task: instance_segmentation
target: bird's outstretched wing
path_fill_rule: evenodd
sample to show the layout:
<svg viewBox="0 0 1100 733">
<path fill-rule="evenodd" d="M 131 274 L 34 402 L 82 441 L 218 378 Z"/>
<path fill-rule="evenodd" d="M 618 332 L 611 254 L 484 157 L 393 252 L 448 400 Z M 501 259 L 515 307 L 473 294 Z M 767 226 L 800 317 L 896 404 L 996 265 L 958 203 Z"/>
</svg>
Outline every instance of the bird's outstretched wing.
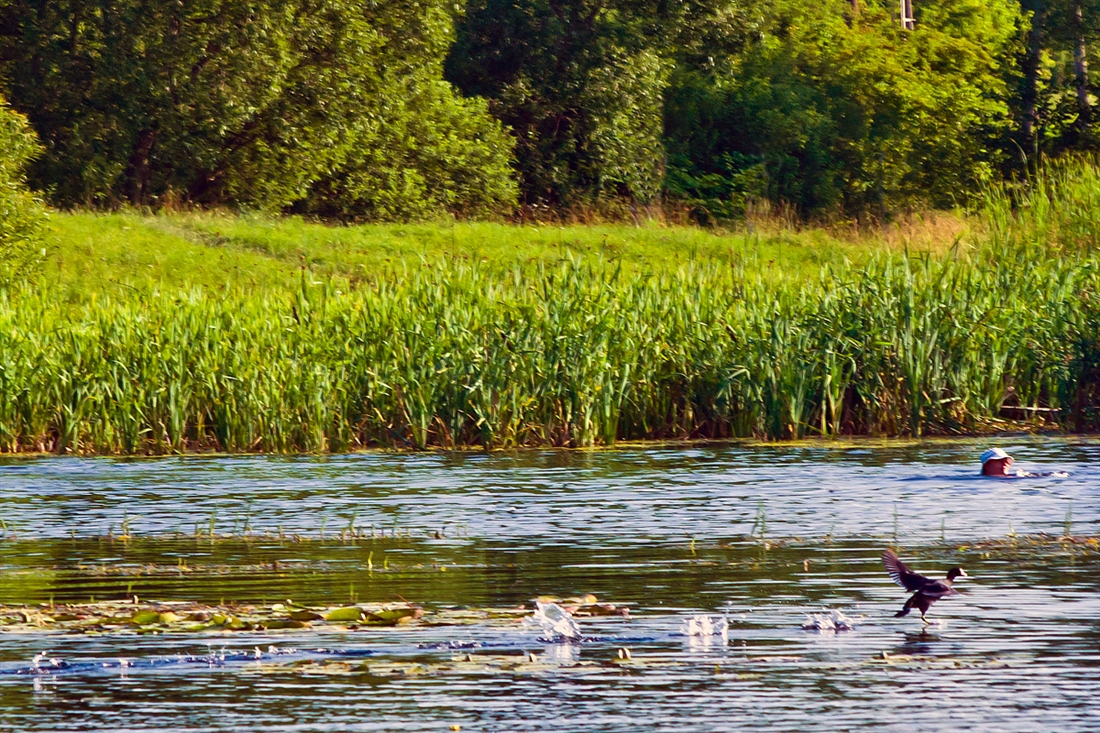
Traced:
<svg viewBox="0 0 1100 733">
<path fill-rule="evenodd" d="M 931 580 L 909 569 L 897 556 L 893 551 L 886 549 L 882 555 L 883 563 L 894 582 L 911 592 L 922 590 Z"/>
</svg>

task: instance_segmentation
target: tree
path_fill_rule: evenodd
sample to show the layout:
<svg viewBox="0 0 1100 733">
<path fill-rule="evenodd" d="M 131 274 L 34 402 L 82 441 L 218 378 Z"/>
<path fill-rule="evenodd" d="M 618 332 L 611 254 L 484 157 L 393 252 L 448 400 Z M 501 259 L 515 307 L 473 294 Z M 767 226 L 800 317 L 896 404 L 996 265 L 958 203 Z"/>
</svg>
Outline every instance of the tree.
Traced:
<svg viewBox="0 0 1100 733">
<path fill-rule="evenodd" d="M 1045 0 L 1021 0 L 1021 9 L 1027 25 L 1025 52 L 1020 56 L 1021 83 L 1017 100 L 1020 108 L 1020 141 L 1025 155 L 1031 155 L 1038 147 L 1038 139 L 1036 129 L 1039 124 L 1039 89 L 1043 50 L 1045 15 Z"/>
<path fill-rule="evenodd" d="M 507 142 L 480 105 L 456 100 L 438 78 L 440 43 L 450 33 L 450 16 L 441 0 L 383 0 L 367 4 L 345 0 L 56 0 L 0 0 L 0 74 L 14 104 L 26 113 L 45 143 L 46 152 L 31 170 L 32 181 L 65 205 L 159 204 L 172 201 L 281 209 L 306 198 L 317 181 L 339 175 L 345 165 L 357 166 L 358 153 L 384 141 L 383 126 L 403 116 L 408 88 L 436 84 L 433 92 L 420 94 L 417 103 L 442 105 L 429 113 L 461 130 L 475 129 L 505 157 Z M 435 65 L 436 79 L 405 80 L 416 68 Z M 394 47 L 404 52 L 400 66 L 392 67 Z M 507 182 L 496 181 L 493 188 L 507 199 Z"/>
<path fill-rule="evenodd" d="M 42 257 L 42 233 L 46 220 L 46 211 L 42 204 L 25 186 L 24 168 L 41 150 L 37 140 L 23 117 L 10 109 L 0 97 L 0 287 L 8 287 L 13 283 L 31 277 Z"/>
<path fill-rule="evenodd" d="M 1088 47 L 1100 39 L 1100 3 L 1096 0 L 1020 0 L 1027 27 L 1027 51 L 1020 57 L 1021 80 L 1018 103 L 1020 123 L 1019 138 L 1022 147 L 1031 158 L 1040 155 L 1052 156 L 1068 150 L 1096 148 L 1098 142 L 1095 133 L 1094 98 L 1088 72 Z"/>
<path fill-rule="evenodd" d="M 1074 0 L 1072 4 L 1072 30 L 1074 54 L 1074 71 L 1078 111 L 1077 130 L 1080 135 L 1084 136 L 1088 134 L 1091 122 L 1091 103 L 1089 97 L 1087 62 L 1086 24 L 1084 18 L 1082 0 Z"/>
<path fill-rule="evenodd" d="M 511 129 L 517 141 L 517 167 L 524 204 L 566 207 L 591 205 L 610 197 L 645 203 L 659 195 L 664 172 L 663 126 L 663 95 L 670 69 L 670 49 L 680 41 L 684 29 L 714 10 L 706 2 L 670 3 L 659 0 L 469 0 L 464 18 L 459 24 L 457 41 L 447 60 L 447 77 L 466 93 L 489 98 L 491 111 Z"/>
<path fill-rule="evenodd" d="M 1010 64 L 1017 24 L 1017 8 L 1011 0 L 927 0 L 917 5 L 915 30 L 903 31 L 895 19 L 896 3 L 864 3 L 857 14 L 848 2 L 821 3 L 810 0 L 790 0 L 756 5 L 758 33 L 738 52 L 714 58 L 704 65 L 687 60 L 677 65 L 666 105 L 666 138 L 672 163 L 669 178 L 670 190 L 709 211 L 729 214 L 744 197 L 762 196 L 794 204 L 802 214 L 825 212 L 884 215 L 896 207 L 922 203 L 948 206 L 990 174 L 1002 154 L 997 142 L 1009 123 L 1009 88 L 1001 69 Z"/>
<path fill-rule="evenodd" d="M 516 188 L 511 169 L 513 140 L 490 114 L 484 99 L 460 97 L 442 78 L 443 60 L 454 39 L 452 17 L 442 4 L 394 3 L 375 11 L 374 26 L 384 40 L 376 52 L 382 102 L 372 110 L 365 142 L 350 149 L 344 162 L 334 171 L 319 177 L 308 197 L 295 207 L 298 211 L 342 218 L 401 220 L 431 218 L 445 212 L 464 217 L 486 216 L 512 209 L 516 199 Z"/>
</svg>

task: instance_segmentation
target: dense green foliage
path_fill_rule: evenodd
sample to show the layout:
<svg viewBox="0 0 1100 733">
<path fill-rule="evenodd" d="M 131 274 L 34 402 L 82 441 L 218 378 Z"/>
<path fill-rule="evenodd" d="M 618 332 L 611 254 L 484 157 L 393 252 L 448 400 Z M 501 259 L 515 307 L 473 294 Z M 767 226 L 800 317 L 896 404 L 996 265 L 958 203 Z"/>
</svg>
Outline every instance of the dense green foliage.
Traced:
<svg viewBox="0 0 1100 733">
<path fill-rule="evenodd" d="M 46 220 L 45 206 L 27 189 L 24 174 L 25 165 L 41 151 L 37 140 L 22 116 L 10 110 L 0 97 L 0 289 L 15 282 L 28 280 L 36 271 L 44 256 L 42 233 Z"/>
<path fill-rule="evenodd" d="M 573 206 L 590 205 L 602 198 L 622 196 L 645 203 L 659 194 L 663 174 L 662 101 L 670 64 L 663 51 L 675 38 L 684 12 L 675 4 L 642 0 L 533 0 L 525 3 L 508 0 L 471 0 L 459 29 L 459 39 L 448 60 L 449 77 L 468 93 L 492 98 L 494 112 L 512 129 L 518 141 L 518 164 L 524 202 L 531 205 Z"/>
<path fill-rule="evenodd" d="M 716 214 L 731 214 L 748 197 L 787 201 L 803 212 L 843 210 L 883 214 L 913 203 L 949 206 L 989 177 L 997 160 L 998 135 L 1010 126 L 1006 75 L 1018 20 L 1014 0 L 931 0 L 919 3 L 920 21 L 913 31 L 903 31 L 883 8 L 868 2 L 858 14 L 847 4 L 795 1 L 768 3 L 760 18 L 760 34 L 740 53 L 678 67 L 668 94 L 667 130 L 671 156 L 670 186 Z"/>
<path fill-rule="evenodd" d="M 382 0 L 365 4 L 343 0 L 58 0 L 0 0 L 0 88 L 31 121 L 46 149 L 31 170 L 31 182 L 61 205 L 215 205 L 280 210 L 347 220 L 425 220 L 446 214 L 477 219 L 515 210 L 539 219 L 594 210 L 623 215 L 660 201 L 688 209 L 700 221 L 738 218 L 756 201 L 792 206 L 798 214 L 888 218 L 916 207 L 971 203 L 987 181 L 1020 176 L 1042 157 L 1096 146 L 1094 96 L 1086 56 L 1100 34 L 1099 0 L 916 0 L 911 28 L 899 23 L 897 0 L 479 0 Z"/>
<path fill-rule="evenodd" d="M 393 0 L 364 6 L 368 26 L 383 39 L 370 63 L 380 76 L 382 87 L 350 114 L 369 131 L 349 140 L 345 159 L 314 182 L 307 198 L 296 209 L 341 219 L 403 220 L 432 218 L 444 212 L 471 219 L 509 210 L 517 197 L 511 169 L 513 142 L 489 114 L 484 100 L 461 98 L 442 78 L 442 62 L 453 39 L 450 4 L 442 0 L 426 3 L 415 0 Z"/>
<path fill-rule="evenodd" d="M 818 285 L 775 290 L 703 270 L 658 278 L 614 278 L 569 266 L 520 287 L 467 270 L 381 283 L 347 295 L 304 286 L 299 298 L 284 300 L 163 295 L 148 302 L 101 302 L 69 313 L 44 301 L 1 307 L 0 436 L 5 449 L 74 449 L 127 452 L 213 446 L 234 450 L 338 450 L 365 444 L 409 446 L 609 443 L 618 438 L 750 435 L 781 438 L 819 432 L 907 434 L 972 430 L 999 413 L 1010 386 L 1023 404 L 1061 407 L 1068 427 L 1096 428 L 1094 401 L 1098 355 L 1100 271 L 1090 263 L 1041 267 L 1029 261 L 1008 273 L 960 264 L 881 265 Z"/>
<path fill-rule="evenodd" d="M 1095 0 L 1019 0 L 1029 22 L 1019 59 L 1018 89 L 1012 100 L 1020 125 L 1017 138 L 1020 152 L 1034 163 L 1044 156 L 1056 155 L 1068 149 L 1095 149 L 1097 145 L 1094 84 L 1088 76 L 1088 48 L 1100 41 L 1100 3 Z"/>
<path fill-rule="evenodd" d="M 986 191 L 982 211 L 990 249 L 995 252 L 1026 252 L 1029 257 L 1047 257 L 1072 258 L 1100 251 L 1100 163 L 1096 158 L 1072 157 L 1043 167 L 1027 179 L 1016 184 L 994 187 Z"/>
<path fill-rule="evenodd" d="M 31 176 L 61 204 L 153 204 L 178 201 L 272 208 L 334 204 L 328 195 L 315 204 L 317 187 L 340 189 L 341 215 L 430 216 L 444 210 L 475 213 L 512 202 L 508 139 L 479 102 L 461 100 L 440 78 L 440 64 L 452 34 L 447 3 L 394 0 L 367 4 L 337 0 L 191 0 L 172 2 L 62 0 L 48 3 L 0 1 L 0 73 L 16 107 L 27 113 L 47 148 Z"/>
<path fill-rule="evenodd" d="M 610 0 L 472 1 L 447 64 L 449 76 L 465 91 L 491 98 L 493 111 L 513 128 L 519 143 L 519 174 L 523 201 L 533 206 L 592 205 L 612 194 L 643 202 L 654 199 L 659 181 L 670 201 L 688 204 L 702 220 L 740 216 L 749 202 L 762 199 L 793 204 L 801 214 L 840 212 L 886 217 L 904 207 L 965 204 L 988 178 L 1010 171 L 1019 160 L 1022 104 L 1029 93 L 1034 99 L 1029 114 L 1049 152 L 1088 144 L 1089 136 L 1066 131 L 1089 129 L 1087 71 L 1067 74 L 1066 48 L 1084 48 L 1097 37 L 1097 16 L 1090 1 L 918 0 L 914 28 L 901 29 L 895 1 L 709 0 L 681 3 Z M 1028 77 L 1025 35 L 1034 16 L 1039 34 L 1029 36 L 1041 69 Z M 1074 101 L 1067 78 L 1084 91 L 1085 107 Z M 1083 5 L 1083 23 L 1074 19 Z"/>
<path fill-rule="evenodd" d="M 1100 29 L 1092 0 L 917 0 L 913 28 L 902 29 L 895 0 L 698 0 L 688 3 L 647 2 L 643 0 L 472 0 L 448 61 L 448 74 L 465 92 L 490 97 L 492 111 L 513 128 L 517 138 L 522 201 L 533 206 L 593 205 L 611 194 L 646 203 L 654 198 L 659 183 L 670 201 L 689 204 L 701 219 L 738 217 L 751 201 L 764 199 L 793 205 L 801 213 L 871 214 L 883 218 L 910 206 L 966 204 L 986 180 L 1011 171 L 1020 161 L 1020 142 L 1037 125 L 1046 152 L 1090 144 L 1091 106 L 1086 66 L 1076 62 Z M 1027 72 L 1033 50 L 1037 72 Z M 1034 17 L 1037 32 L 1026 35 Z"/>
</svg>

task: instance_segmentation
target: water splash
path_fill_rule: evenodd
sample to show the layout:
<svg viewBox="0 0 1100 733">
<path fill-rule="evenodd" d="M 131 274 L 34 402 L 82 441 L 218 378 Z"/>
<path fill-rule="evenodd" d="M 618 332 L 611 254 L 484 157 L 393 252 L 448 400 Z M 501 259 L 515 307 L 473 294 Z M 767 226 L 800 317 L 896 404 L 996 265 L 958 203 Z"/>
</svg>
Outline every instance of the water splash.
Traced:
<svg viewBox="0 0 1100 733">
<path fill-rule="evenodd" d="M 806 614 L 806 621 L 801 627 L 806 630 L 815 630 L 823 632 L 834 632 L 851 631 L 855 629 L 856 624 L 862 621 L 862 616 L 856 619 L 847 616 L 839 609 L 833 609 L 821 614 Z"/>
<path fill-rule="evenodd" d="M 69 666 L 63 659 L 49 657 L 50 652 L 44 651 L 36 654 L 32 660 L 31 669 L 37 673 L 47 673 L 54 670 L 63 669 Z"/>
<path fill-rule="evenodd" d="M 440 642 L 428 642 L 417 644 L 417 649 L 423 649 L 466 650 L 484 647 L 481 642 L 470 640 L 449 640 Z"/>
<path fill-rule="evenodd" d="M 712 617 L 704 614 L 697 614 L 687 619 L 681 626 L 681 633 L 687 637 L 710 639 L 717 637 L 724 643 L 728 643 L 729 622 L 725 617 L 719 616 Z"/>
<path fill-rule="evenodd" d="M 525 618 L 525 625 L 537 625 L 547 638 L 554 639 L 563 639 L 571 641 L 577 641 L 581 639 L 580 627 L 570 613 L 556 603 L 544 603 L 536 600 L 536 609 L 532 616 Z"/>
</svg>

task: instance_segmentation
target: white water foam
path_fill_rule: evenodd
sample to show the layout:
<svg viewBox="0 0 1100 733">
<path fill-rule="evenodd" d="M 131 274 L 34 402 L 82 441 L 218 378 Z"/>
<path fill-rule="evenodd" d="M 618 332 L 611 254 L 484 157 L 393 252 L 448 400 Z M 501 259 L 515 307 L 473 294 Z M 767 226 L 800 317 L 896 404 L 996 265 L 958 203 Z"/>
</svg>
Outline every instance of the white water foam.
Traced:
<svg viewBox="0 0 1100 733">
<path fill-rule="evenodd" d="M 704 614 L 698 614 L 687 619 L 681 627 L 681 633 L 689 637 L 710 639 L 717 636 L 724 643 L 728 643 L 729 622 L 725 617 L 719 616 L 712 617 Z"/>
<path fill-rule="evenodd" d="M 815 630 L 823 632 L 832 632 L 853 631 L 856 625 L 864 619 L 861 615 L 858 619 L 846 616 L 841 609 L 826 610 L 821 614 L 806 614 L 806 621 L 801 627 L 806 630 Z"/>
<path fill-rule="evenodd" d="M 580 627 L 570 613 L 556 603 L 545 603 L 536 601 L 536 611 L 524 621 L 525 625 L 537 625 L 547 638 L 563 638 L 569 640 L 579 640 L 581 636 Z"/>
</svg>

